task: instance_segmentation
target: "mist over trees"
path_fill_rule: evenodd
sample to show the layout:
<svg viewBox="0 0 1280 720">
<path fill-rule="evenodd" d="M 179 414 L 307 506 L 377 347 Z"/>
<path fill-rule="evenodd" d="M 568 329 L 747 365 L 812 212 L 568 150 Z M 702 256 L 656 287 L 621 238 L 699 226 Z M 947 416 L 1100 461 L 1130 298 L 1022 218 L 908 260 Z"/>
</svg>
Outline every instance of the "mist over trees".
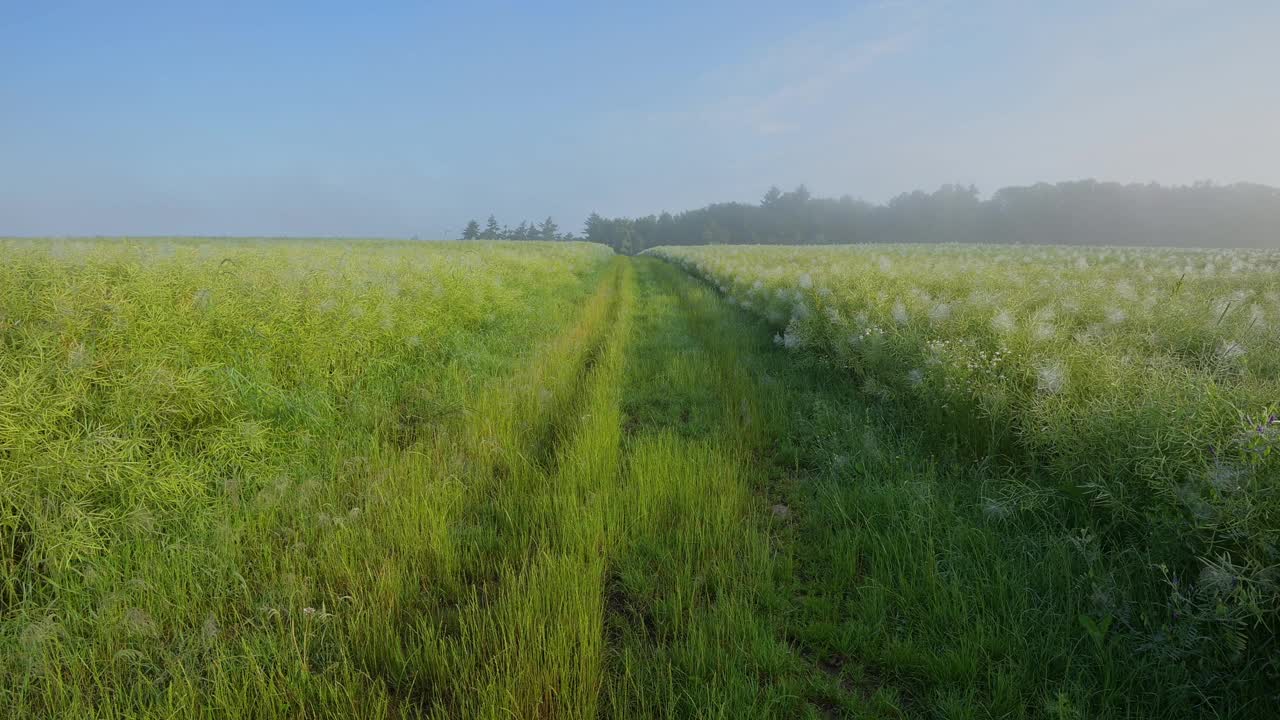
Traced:
<svg viewBox="0 0 1280 720">
<path fill-rule="evenodd" d="M 531 223 L 523 220 L 514 230 L 508 226 L 500 226 L 495 216 L 491 214 L 482 229 L 477 220 L 473 219 L 466 224 L 461 235 L 461 240 L 545 241 L 575 241 L 580 239 L 572 233 L 561 233 L 558 225 L 550 215 L 542 223 Z"/>
<path fill-rule="evenodd" d="M 974 186 L 946 185 L 931 193 L 917 191 L 897 196 L 886 204 L 873 204 L 846 196 L 837 199 L 813 197 L 803 185 L 787 193 L 771 187 L 757 205 L 737 202 L 719 203 L 675 214 L 665 213 L 637 218 L 606 218 L 594 213 L 585 221 L 585 240 L 606 244 L 619 253 L 631 254 L 659 245 L 738 244 L 777 244 L 920 243 L 1011 243 L 1087 245 L 1214 247 L 1280 247 L 1280 189 L 1255 184 L 1164 186 L 1153 184 L 1125 184 L 1086 180 L 1001 189 L 984 201 Z"/>
</svg>

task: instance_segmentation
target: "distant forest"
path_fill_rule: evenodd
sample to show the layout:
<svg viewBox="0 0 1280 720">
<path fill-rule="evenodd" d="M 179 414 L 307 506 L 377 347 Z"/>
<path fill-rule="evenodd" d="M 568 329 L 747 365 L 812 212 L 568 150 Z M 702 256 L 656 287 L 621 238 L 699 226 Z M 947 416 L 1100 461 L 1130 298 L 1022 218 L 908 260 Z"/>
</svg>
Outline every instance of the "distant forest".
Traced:
<svg viewBox="0 0 1280 720">
<path fill-rule="evenodd" d="M 492 215 L 484 229 L 473 220 L 464 232 L 463 239 L 564 240 L 582 239 L 609 245 L 618 253 L 631 254 L 659 245 L 758 244 L 943 243 L 1004 243 L 1205 247 L 1280 248 L 1280 189 L 1256 184 L 1165 186 L 1154 184 L 1125 184 L 1085 180 L 1001 189 L 984 201 L 974 186 L 946 185 L 931 193 L 920 191 L 899 195 L 886 204 L 873 204 L 847 196 L 836 199 L 813 197 L 803 185 L 786 193 L 773 186 L 757 205 L 738 202 L 718 203 L 694 210 L 633 218 L 606 218 L 594 213 L 587 219 L 582 238 L 561 234 L 551 218 L 538 225 L 523 223 L 515 229 L 500 228 Z"/>
</svg>

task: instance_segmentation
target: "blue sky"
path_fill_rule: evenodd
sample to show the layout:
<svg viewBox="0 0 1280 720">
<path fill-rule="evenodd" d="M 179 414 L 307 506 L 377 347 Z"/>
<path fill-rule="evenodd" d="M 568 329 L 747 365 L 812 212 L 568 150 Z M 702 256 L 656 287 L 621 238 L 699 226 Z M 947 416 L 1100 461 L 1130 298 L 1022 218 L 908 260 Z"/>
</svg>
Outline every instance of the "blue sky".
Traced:
<svg viewBox="0 0 1280 720">
<path fill-rule="evenodd" d="M 767 2 L 533 3 L 323 2 L 121 3 L 0 0 L 0 234 L 267 234 L 443 237 L 455 234 L 466 219 L 494 213 L 506 224 L 553 215 L 564 228 L 577 229 L 588 212 L 627 215 L 685 209 L 720 200 L 756 200 L 770 184 L 882 201 L 899 192 L 951 182 L 974 183 L 987 193 L 1005 185 L 1081 178 L 1182 183 L 1203 179 L 1280 183 L 1280 2 L 1179 0 L 1120 2 Z"/>
</svg>

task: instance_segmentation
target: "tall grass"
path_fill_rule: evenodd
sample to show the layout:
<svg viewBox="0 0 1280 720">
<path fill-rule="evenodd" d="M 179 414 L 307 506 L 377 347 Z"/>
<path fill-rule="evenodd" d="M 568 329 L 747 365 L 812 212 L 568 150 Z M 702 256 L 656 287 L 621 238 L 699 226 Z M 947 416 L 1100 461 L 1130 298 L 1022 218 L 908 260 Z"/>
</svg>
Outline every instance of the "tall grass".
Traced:
<svg viewBox="0 0 1280 720">
<path fill-rule="evenodd" d="M 1078 530 L 1092 600 L 1083 622 L 1095 633 L 1120 637 L 1151 655 L 1194 666 L 1207 688 L 1246 678 L 1258 687 L 1278 679 L 1275 634 L 1280 617 L 1280 361 L 1280 254 L 1273 251 L 1200 251 L 940 246 L 861 246 L 822 248 L 720 246 L 655 250 L 715 285 L 729 300 L 774 324 L 777 344 L 840 368 L 871 399 L 898 407 L 934 433 L 938 449 L 959 443 L 973 457 L 994 459 L 1005 468 L 1005 479 L 983 501 L 993 520 L 1024 514 L 1052 527 Z"/>
<path fill-rule="evenodd" d="M 1096 309 L 1098 288 L 1053 294 L 1054 316 L 1027 294 L 1060 275 L 1089 280 L 1069 251 L 1002 256 L 1002 251 L 804 251 L 708 249 L 696 269 L 757 316 L 731 309 L 711 287 L 654 258 L 619 258 L 591 245 L 185 241 L 4 242 L 0 272 L 0 716 L 77 717 L 1180 717 L 1209 711 L 1249 718 L 1274 697 L 1268 575 L 1248 533 L 1274 531 L 1269 424 L 1232 445 L 1249 411 L 1213 403 L 1271 392 L 1266 337 L 1250 333 L 1276 319 L 1269 275 L 1181 277 L 1174 296 L 1233 294 L 1198 341 L 1167 335 L 1181 327 L 1145 300 L 1176 267 L 1201 255 L 1083 257 L 1130 306 Z M 1215 474 L 1196 514 L 1174 515 L 1153 482 L 1162 467 Z M 1086 422 L 1104 400 L 1129 409 L 1160 390 L 1169 418 L 1108 411 L 1101 431 Z M 1090 432 L 1031 433 L 1055 412 Z M 1213 451 L 1170 455 L 1169 447 L 1200 447 L 1203 428 L 1223 429 Z M 1100 500 L 1099 467 L 1128 505 L 1119 509 Z M 1133 365 L 1152 366 L 1162 382 L 1131 388 Z M 1247 293 L 1247 323 L 1234 316 L 1238 293 Z M 1131 321 L 1152 329 L 1146 341 L 1128 336 Z M 1238 256 L 1270 273 L 1269 255 Z M 1104 394 L 1084 380 L 1117 378 Z M 963 266 L 991 276 L 967 281 Z"/>
<path fill-rule="evenodd" d="M 5 491 L 0 509 L 0 673 L 6 680 L 0 703 L 18 716 L 177 715 L 296 717 L 302 708 L 348 708 L 353 715 L 411 713 L 400 706 L 422 689 L 417 657 L 433 649 L 421 627 L 420 608 L 471 593 L 461 576 L 475 547 L 455 516 L 465 499 L 461 479 L 494 472 L 491 446 L 519 447 L 507 436 L 539 423 L 540 396 L 565 390 L 566 378 L 549 376 L 564 358 L 530 353 L 571 325 L 610 252 L 588 245 L 488 245 L 290 242 L 7 242 L 0 271 L 0 471 Z M 526 383 L 497 394 L 496 381 Z"/>
</svg>

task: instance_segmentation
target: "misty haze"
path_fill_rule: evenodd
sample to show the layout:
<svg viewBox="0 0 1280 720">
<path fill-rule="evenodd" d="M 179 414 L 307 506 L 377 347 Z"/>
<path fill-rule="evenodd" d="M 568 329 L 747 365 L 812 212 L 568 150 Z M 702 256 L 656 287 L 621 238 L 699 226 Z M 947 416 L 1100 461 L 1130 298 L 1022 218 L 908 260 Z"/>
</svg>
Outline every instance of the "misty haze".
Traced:
<svg viewBox="0 0 1280 720">
<path fill-rule="evenodd" d="M 47 1 L 0 10 L 0 677 L 0 718 L 1274 718 L 1280 711 L 1280 46 L 1276 3 L 881 0 L 872 2 L 587 4 L 225 3 L 202 6 L 142 1 L 121 5 Z"/>
</svg>

